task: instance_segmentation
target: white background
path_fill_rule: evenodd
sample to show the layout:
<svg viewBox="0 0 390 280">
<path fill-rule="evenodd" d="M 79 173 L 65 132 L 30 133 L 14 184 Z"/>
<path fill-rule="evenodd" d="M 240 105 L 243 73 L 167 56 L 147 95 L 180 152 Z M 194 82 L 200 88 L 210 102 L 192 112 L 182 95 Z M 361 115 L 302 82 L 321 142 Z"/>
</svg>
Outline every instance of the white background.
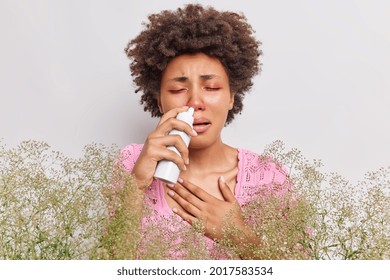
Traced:
<svg viewBox="0 0 390 280">
<path fill-rule="evenodd" d="M 390 1 L 300 1 L 241 1 L 197 1 L 221 9 L 243 12 L 255 30 L 257 38 L 263 42 L 263 70 L 250 94 L 245 99 L 243 114 L 224 130 L 223 138 L 226 143 L 238 147 L 244 147 L 260 153 L 266 145 L 277 139 L 284 141 L 289 148 L 297 147 L 309 158 L 323 159 L 326 170 L 338 172 L 353 181 L 362 179 L 365 172 L 390 165 Z M 0 0 L 0 136 L 7 145 L 13 146 L 27 139 L 42 140 L 69 156 L 80 156 L 83 145 L 94 142 L 124 146 L 129 143 L 142 143 L 157 121 L 144 112 L 134 91 L 128 66 L 129 62 L 123 50 L 129 40 L 139 33 L 148 14 L 178 7 L 190 1 L 126 1 L 122 0 L 98 1 L 63 0 L 49 1 Z"/>
</svg>

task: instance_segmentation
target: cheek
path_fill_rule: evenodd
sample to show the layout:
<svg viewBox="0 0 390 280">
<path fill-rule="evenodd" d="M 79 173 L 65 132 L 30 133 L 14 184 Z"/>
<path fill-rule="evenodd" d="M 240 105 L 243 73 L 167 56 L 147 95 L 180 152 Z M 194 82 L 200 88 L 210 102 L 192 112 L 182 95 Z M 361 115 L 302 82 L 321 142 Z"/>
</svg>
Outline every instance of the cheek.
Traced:
<svg viewBox="0 0 390 280">
<path fill-rule="evenodd" d="M 160 111 L 161 109 L 162 113 L 165 113 L 170 110 L 175 108 L 184 106 L 188 103 L 187 102 L 183 95 L 177 94 L 178 95 L 166 94 L 162 93 L 161 95 L 160 93 L 159 103 Z"/>
<path fill-rule="evenodd" d="M 210 95 L 207 101 L 208 105 L 211 106 L 219 111 L 223 111 L 228 110 L 231 108 L 231 102 L 230 93 L 224 93 L 220 95 Z"/>
</svg>

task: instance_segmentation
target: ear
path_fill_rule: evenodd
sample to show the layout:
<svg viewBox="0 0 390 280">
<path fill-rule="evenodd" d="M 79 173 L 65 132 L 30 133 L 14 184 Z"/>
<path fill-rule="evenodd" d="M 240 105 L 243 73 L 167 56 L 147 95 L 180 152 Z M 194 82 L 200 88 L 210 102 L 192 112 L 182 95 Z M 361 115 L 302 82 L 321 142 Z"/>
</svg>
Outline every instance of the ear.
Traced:
<svg viewBox="0 0 390 280">
<path fill-rule="evenodd" d="M 157 103 L 160 113 L 163 114 L 162 106 L 161 103 L 160 98 L 157 98 Z"/>
<path fill-rule="evenodd" d="M 233 108 L 234 104 L 234 100 L 235 94 L 233 93 L 231 93 L 229 103 L 229 110 L 231 110 Z"/>
</svg>

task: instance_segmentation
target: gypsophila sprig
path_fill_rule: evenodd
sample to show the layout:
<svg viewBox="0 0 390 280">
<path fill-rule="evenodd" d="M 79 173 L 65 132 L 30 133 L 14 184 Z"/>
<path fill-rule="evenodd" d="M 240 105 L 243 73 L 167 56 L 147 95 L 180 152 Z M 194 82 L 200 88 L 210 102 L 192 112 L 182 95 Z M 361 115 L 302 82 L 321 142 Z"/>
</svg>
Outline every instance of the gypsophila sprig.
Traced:
<svg viewBox="0 0 390 280">
<path fill-rule="evenodd" d="M 107 147 L 96 144 L 87 145 L 84 149 L 84 156 L 78 159 L 71 159 L 56 151 L 51 151 L 49 145 L 43 142 L 33 141 L 24 141 L 14 148 L 6 149 L 5 145 L 1 145 L 0 156 L 1 167 L 0 184 L 0 259 L 88 259 L 95 254 L 102 230 L 107 210 L 105 199 L 102 194 L 103 187 L 109 185 L 112 169 L 112 162 L 118 154 L 118 150 L 115 146 Z"/>
<path fill-rule="evenodd" d="M 83 156 L 76 159 L 70 158 L 57 151 L 52 151 L 47 143 L 35 141 L 24 141 L 14 148 L 8 148 L 0 141 L 0 259 L 218 259 L 222 257 L 228 259 L 390 259 L 390 167 L 367 173 L 364 179 L 354 185 L 338 173 L 323 173 L 321 160 L 307 160 L 298 149 L 287 150 L 283 142 L 276 141 L 267 146 L 262 156 L 273 158 L 287 169 L 288 179 L 283 185 L 274 185 L 269 188 L 261 188 L 255 199 L 242 207 L 243 214 L 247 227 L 245 231 L 237 230 L 228 215 L 221 236 L 211 251 L 204 237 L 204 221 L 196 222 L 191 226 L 174 215 L 156 220 L 144 202 L 145 187 L 136 186 L 130 172 L 120 163 L 124 160 L 117 147 L 94 144 L 85 146 Z M 258 240 L 253 244 L 247 240 Z"/>
<path fill-rule="evenodd" d="M 289 167 L 290 176 L 298 196 L 306 201 L 305 215 L 309 241 L 306 245 L 311 253 L 311 258 L 318 259 L 390 259 L 390 167 L 382 168 L 375 172 L 367 173 L 365 179 L 357 184 L 353 185 L 349 181 L 339 174 L 321 172 L 322 163 L 318 160 L 308 161 L 296 148 L 286 152 L 284 144 L 280 141 L 276 141 L 267 147 L 265 154 L 273 157 Z"/>
</svg>

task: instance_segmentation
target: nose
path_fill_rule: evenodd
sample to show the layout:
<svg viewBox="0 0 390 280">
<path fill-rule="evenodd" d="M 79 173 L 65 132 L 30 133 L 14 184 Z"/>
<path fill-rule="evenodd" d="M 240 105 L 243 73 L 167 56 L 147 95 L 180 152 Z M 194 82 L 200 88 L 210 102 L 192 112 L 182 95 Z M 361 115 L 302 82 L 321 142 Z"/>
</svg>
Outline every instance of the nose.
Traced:
<svg viewBox="0 0 390 280">
<path fill-rule="evenodd" d="M 202 89 L 199 87 L 194 87 L 190 90 L 189 99 L 187 105 L 187 106 L 192 107 L 196 110 L 195 111 L 199 110 L 203 110 L 205 109 L 205 105 L 204 103 Z"/>
</svg>

